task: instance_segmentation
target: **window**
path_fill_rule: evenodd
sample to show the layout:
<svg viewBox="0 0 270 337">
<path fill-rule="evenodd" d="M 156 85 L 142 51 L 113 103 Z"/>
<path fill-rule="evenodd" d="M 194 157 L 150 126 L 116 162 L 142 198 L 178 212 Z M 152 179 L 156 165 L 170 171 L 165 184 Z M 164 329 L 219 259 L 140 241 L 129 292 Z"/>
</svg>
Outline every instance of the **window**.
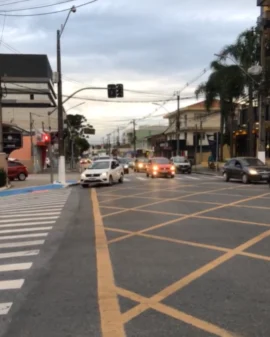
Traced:
<svg viewBox="0 0 270 337">
<path fill-rule="evenodd" d="M 184 126 L 187 127 L 187 115 L 185 115 L 184 118 Z"/>
<path fill-rule="evenodd" d="M 30 100 L 34 100 L 34 94 L 30 94 Z"/>
<path fill-rule="evenodd" d="M 233 167 L 235 166 L 236 160 L 231 160 L 230 162 L 229 160 L 228 166 Z"/>
</svg>

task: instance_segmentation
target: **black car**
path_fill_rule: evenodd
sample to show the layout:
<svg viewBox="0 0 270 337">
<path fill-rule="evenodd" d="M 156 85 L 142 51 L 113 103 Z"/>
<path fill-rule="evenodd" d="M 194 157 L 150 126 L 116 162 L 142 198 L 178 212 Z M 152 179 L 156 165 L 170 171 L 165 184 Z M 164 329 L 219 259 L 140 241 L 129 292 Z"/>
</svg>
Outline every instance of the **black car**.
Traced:
<svg viewBox="0 0 270 337">
<path fill-rule="evenodd" d="M 260 182 L 262 181 L 269 182 L 270 178 L 270 168 L 264 164 L 261 160 L 251 157 L 241 157 L 237 158 L 232 158 L 224 165 L 223 170 L 223 176 L 225 181 L 227 182 L 231 179 L 235 179 L 240 180 L 245 184 L 252 182 Z"/>
<path fill-rule="evenodd" d="M 129 174 L 129 159 L 127 158 L 117 158 L 118 162 L 122 165 L 124 169 L 124 173 L 127 174 Z"/>
</svg>

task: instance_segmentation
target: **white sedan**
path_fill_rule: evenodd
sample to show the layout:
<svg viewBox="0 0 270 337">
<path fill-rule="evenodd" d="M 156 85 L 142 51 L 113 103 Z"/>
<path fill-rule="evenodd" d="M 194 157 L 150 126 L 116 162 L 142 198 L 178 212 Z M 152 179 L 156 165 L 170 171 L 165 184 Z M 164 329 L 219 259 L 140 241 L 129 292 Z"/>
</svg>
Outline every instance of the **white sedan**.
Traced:
<svg viewBox="0 0 270 337">
<path fill-rule="evenodd" d="M 92 165 L 85 169 L 85 170 L 81 175 L 80 183 L 83 188 L 87 187 L 91 184 L 97 184 L 112 185 L 117 182 L 123 183 L 124 179 L 124 170 L 122 165 L 120 165 L 118 161 L 113 159 L 106 159 L 104 160 L 98 160 L 94 161 Z"/>
</svg>

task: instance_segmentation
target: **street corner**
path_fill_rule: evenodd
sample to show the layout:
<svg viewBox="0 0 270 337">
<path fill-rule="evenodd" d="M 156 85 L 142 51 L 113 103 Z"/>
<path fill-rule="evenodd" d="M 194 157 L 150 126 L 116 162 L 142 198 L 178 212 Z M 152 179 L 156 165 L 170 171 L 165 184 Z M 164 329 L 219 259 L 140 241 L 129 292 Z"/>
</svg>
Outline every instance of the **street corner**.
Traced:
<svg viewBox="0 0 270 337">
<path fill-rule="evenodd" d="M 236 247 L 265 231 L 267 228 L 261 226 L 225 221 L 221 218 L 206 219 L 199 216 L 180 220 L 173 223 L 147 232 L 150 235 L 166 238 L 177 241 L 185 241 L 186 244 L 196 246 L 204 246 L 207 248 L 218 251 L 225 251 Z"/>
<path fill-rule="evenodd" d="M 160 337 L 190 336 L 195 337 L 213 337 L 217 334 L 213 334 L 198 328 L 191 324 L 184 322 L 185 318 L 180 312 L 179 319 L 172 316 L 165 312 L 167 311 L 161 312 L 153 309 L 149 309 L 138 316 L 129 321 L 125 325 L 125 327 L 128 337 L 134 336 L 139 337 L 151 336 Z"/>
<path fill-rule="evenodd" d="M 125 211 L 119 210 L 119 212 L 115 209 L 110 211 L 116 213 L 106 217 L 104 215 L 103 221 L 106 228 L 114 228 L 120 230 L 125 230 L 135 232 L 145 230 L 154 226 L 158 226 L 167 222 L 175 220 L 179 217 L 176 215 L 169 215 L 160 213 L 156 213 L 139 211 L 131 210 Z"/>
<path fill-rule="evenodd" d="M 256 336 L 269 336 L 270 332 L 269 317 L 268 313 L 270 297 L 270 287 L 269 283 L 270 273 L 269 262 L 264 261 L 241 256 L 237 256 L 199 276 L 185 287 L 175 292 L 161 302 L 178 310 L 182 310 L 187 314 L 220 327 L 232 332 L 237 336 L 253 337 Z"/>
<path fill-rule="evenodd" d="M 132 236 L 132 237 L 121 240 L 109 246 L 116 283 L 119 287 L 129 290 L 147 297 L 151 297 L 173 283 L 192 272 L 203 265 L 220 256 L 220 252 L 213 251 L 196 247 L 190 247 L 186 245 L 182 245 L 178 243 L 147 237 Z"/>
</svg>

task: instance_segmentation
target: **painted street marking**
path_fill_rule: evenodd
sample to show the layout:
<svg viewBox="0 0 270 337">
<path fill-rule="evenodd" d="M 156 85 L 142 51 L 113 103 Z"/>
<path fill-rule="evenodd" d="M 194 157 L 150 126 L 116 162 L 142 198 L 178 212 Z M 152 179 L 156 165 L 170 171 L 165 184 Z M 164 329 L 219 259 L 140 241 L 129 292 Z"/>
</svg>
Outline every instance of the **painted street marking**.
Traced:
<svg viewBox="0 0 270 337">
<path fill-rule="evenodd" d="M 0 230 L 0 234 L 17 233 L 24 232 L 41 231 L 46 230 L 50 230 L 54 227 L 51 226 L 49 227 L 34 227 L 19 229 L 4 230 Z"/>
<path fill-rule="evenodd" d="M 24 282 L 24 279 L 17 279 L 19 280 L 14 280 L 0 281 L 0 290 L 19 289 L 22 287 L 22 286 Z"/>
<path fill-rule="evenodd" d="M 0 225 L 0 228 L 15 227 L 31 226 L 40 225 L 53 224 L 56 222 L 54 221 L 43 221 L 41 222 L 34 222 L 28 223 L 30 222 L 24 223 L 17 223 L 2 225 Z M 26 220 L 25 218 L 24 220 Z"/>
<path fill-rule="evenodd" d="M 0 315 L 6 315 L 9 311 L 12 305 L 12 302 L 8 302 L 10 303 L 0 303 Z"/>
<path fill-rule="evenodd" d="M 27 270 L 31 268 L 32 267 L 32 263 L 20 263 L 16 264 L 12 264 L 0 265 L 0 272 L 15 271 L 23 270 Z"/>
<path fill-rule="evenodd" d="M 38 240 L 34 241 L 30 241 L 9 243 L 4 243 L 0 244 L 0 248 L 7 248 L 22 247 L 36 245 L 40 245 L 44 244 L 45 240 Z"/>
<path fill-rule="evenodd" d="M 36 215 L 40 216 L 44 216 L 48 215 L 52 216 L 53 215 L 60 215 L 61 212 L 53 212 L 43 213 L 31 214 L 27 213 L 27 214 L 19 212 L 21 213 L 19 214 L 17 214 L 13 215 L 15 214 L 5 215 L 0 215 L 0 219 L 5 218 L 11 218 L 18 217 L 22 218 L 24 216 L 30 216 L 35 217 Z"/>
<path fill-rule="evenodd" d="M 17 223 L 18 223 L 20 222 L 15 222 L 16 221 L 20 221 L 21 220 L 17 220 L 11 219 L 13 220 L 0 220 L 0 223 L 13 223 L 15 227 Z M 42 217 L 36 218 L 33 220 L 40 220 L 55 219 L 60 218 L 57 216 L 52 216 L 48 217 Z M 20 219 L 23 221 L 30 221 L 34 219 L 32 218 L 22 218 L 24 219 Z"/>
<path fill-rule="evenodd" d="M 35 256 L 39 254 L 40 251 L 38 250 L 31 250 L 29 251 L 22 251 L 7 253 L 0 253 L 0 259 L 10 258 L 19 257 Z"/>
<path fill-rule="evenodd" d="M 0 241 L 3 240 L 18 239 L 27 238 L 40 237 L 44 237 L 48 236 L 48 233 L 36 233 L 38 234 L 34 233 L 36 234 L 29 234 L 17 235 L 1 236 L 0 237 Z"/>
</svg>

